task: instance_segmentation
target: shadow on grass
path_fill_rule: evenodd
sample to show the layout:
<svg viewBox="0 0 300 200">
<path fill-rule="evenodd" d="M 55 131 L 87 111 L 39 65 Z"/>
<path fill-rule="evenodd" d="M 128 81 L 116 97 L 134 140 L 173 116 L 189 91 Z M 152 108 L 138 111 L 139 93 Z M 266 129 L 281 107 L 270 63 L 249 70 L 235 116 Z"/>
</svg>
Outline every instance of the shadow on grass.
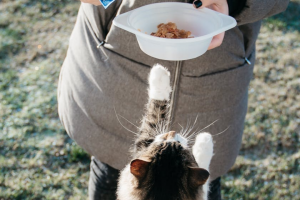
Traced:
<svg viewBox="0 0 300 200">
<path fill-rule="evenodd" d="M 18 164 L 20 160 L 21 161 L 26 161 L 22 165 L 16 164 L 5 166 L 0 167 L 0 178 L 2 174 L 8 173 L 11 171 L 28 169 L 32 169 L 34 168 L 38 170 L 44 168 L 44 167 L 53 172 L 53 173 L 58 172 L 59 169 L 68 169 L 72 165 L 81 163 L 84 167 L 84 170 L 89 170 L 90 156 L 83 149 L 73 142 L 66 136 L 64 144 L 59 146 L 36 147 L 36 146 L 28 144 L 24 146 L 16 144 L 21 143 L 25 141 L 19 140 L 12 142 L 8 140 L 4 140 L 6 144 L 4 146 L 0 146 L 0 154 L 5 156 L 6 161 L 12 158 L 16 159 Z M 46 161 L 42 164 L 35 165 L 29 164 L 31 161 L 36 159 Z M 42 157 L 39 156 L 42 155 Z M 1 159 L 0 162 L 1 165 Z"/>
<path fill-rule="evenodd" d="M 272 30 L 275 28 L 277 28 L 284 31 L 295 31 L 295 30 L 300 32 L 300 1 L 298 2 L 290 2 L 285 12 L 279 14 L 271 17 L 264 20 L 264 24 Z"/>
<path fill-rule="evenodd" d="M 72 196 L 72 192 L 67 189 L 68 187 L 65 183 L 55 182 L 55 174 L 61 173 L 60 169 L 76 169 L 76 175 L 68 178 L 70 183 L 80 188 L 84 187 L 81 182 L 77 180 L 76 176 L 78 176 L 79 177 L 83 174 L 89 171 L 89 165 L 90 159 L 88 154 L 83 151 L 80 147 L 74 144 L 68 150 L 64 148 L 66 146 L 55 147 L 51 146 L 43 148 L 40 148 L 30 145 L 14 147 L 16 145 L 10 144 L 0 147 L 0 154 L 5 156 L 5 160 L 0 158 L 0 166 L 2 162 L 6 162 L 12 158 L 18 161 L 5 166 L 1 166 L 0 171 L 0 196 L 0 200 L 5 199 L 5 200 L 30 199 L 46 199 L 46 197 L 41 195 L 58 190 L 64 190 L 65 193 L 65 199 L 69 199 L 66 196 Z M 27 170 L 29 174 L 34 170 L 34 176 L 29 175 L 30 178 L 26 178 L 29 185 L 29 190 L 20 183 L 19 190 L 12 188 L 4 180 L 15 176 L 15 174 L 23 174 L 16 177 L 17 178 L 23 177 Z M 36 164 L 32 165 L 32 159 L 35 159 L 38 155 L 41 150 L 43 156 L 36 159 L 46 161 L 42 164 Z M 32 188 L 34 184 L 42 189 L 42 194 L 35 192 L 36 188 Z M 51 180 L 44 182 L 46 175 L 50 173 Z M 62 149 L 65 153 L 63 155 L 59 153 Z M 72 170 L 68 173 L 74 173 Z M 40 187 L 40 183 L 44 186 Z"/>
<path fill-rule="evenodd" d="M 26 159 L 32 159 L 35 157 L 36 153 L 35 151 L 42 151 L 46 158 L 47 162 L 47 163 L 42 165 L 46 166 L 49 170 L 56 171 L 57 171 L 59 165 L 59 168 L 64 169 L 68 168 L 68 165 L 71 164 L 81 163 L 87 165 L 87 169 L 90 169 L 88 168 L 90 161 L 90 156 L 82 149 L 78 146 L 76 145 L 73 149 L 73 146 L 70 151 L 67 151 L 65 155 L 60 155 L 57 153 L 52 153 L 55 151 L 53 150 L 43 148 L 41 149 L 35 150 L 32 148 L 18 148 L 13 151 L 17 152 L 11 157 L 15 157 L 19 160 Z M 5 171 L 5 170 L 9 171 L 12 170 L 21 169 L 24 167 L 20 167 L 15 165 L 14 166 L 8 167 L 2 167 L 0 171 Z M 27 168 L 39 168 L 37 167 L 30 167 L 30 166 Z"/>
<path fill-rule="evenodd" d="M 79 3 L 73 0 L 59 0 L 61 1 L 53 0 L 26 0 L 24 1 L 20 1 L 17 3 L 13 3 L 4 10 L 7 12 L 3 12 L 4 17 L 8 13 L 11 17 L 8 18 L 8 20 L 1 20 L 2 16 L 2 12 L 4 9 L 0 9 L 0 62 L 2 62 L 9 57 L 12 57 L 18 53 L 26 44 L 26 36 L 30 35 L 29 31 L 32 24 L 43 19 L 49 20 L 55 15 L 62 12 L 62 10 L 69 4 Z M 23 22 L 18 21 L 19 15 L 26 16 L 30 16 L 30 22 Z M 74 9 L 74 13 L 65 13 L 73 16 L 78 11 Z M 28 8 L 34 8 L 35 12 L 30 12 Z M 2 3 L 0 0 L 0 4 Z M 6 3 L 6 1 L 3 2 Z"/>
<path fill-rule="evenodd" d="M 15 54 L 24 46 L 24 42 L 22 38 L 22 33 L 16 30 L 8 28 L 4 29 L 0 29 L 0 38 L 1 36 L 2 40 L 0 40 L 0 60 L 4 59 L 8 56 L 14 55 Z"/>
<path fill-rule="evenodd" d="M 10 190 L 14 190 L 14 194 L 12 194 L 8 196 L 2 196 L 2 194 L 0 194 L 0 199 L 10 200 L 21 200 L 28 199 L 29 196 L 31 200 L 36 200 L 45 199 L 45 196 L 39 194 L 35 194 L 35 193 L 29 190 L 22 189 L 17 191 L 17 190 L 11 188 L 12 189 Z M 1 188 L 5 190 L 10 189 L 10 188 L 5 186 Z"/>
</svg>

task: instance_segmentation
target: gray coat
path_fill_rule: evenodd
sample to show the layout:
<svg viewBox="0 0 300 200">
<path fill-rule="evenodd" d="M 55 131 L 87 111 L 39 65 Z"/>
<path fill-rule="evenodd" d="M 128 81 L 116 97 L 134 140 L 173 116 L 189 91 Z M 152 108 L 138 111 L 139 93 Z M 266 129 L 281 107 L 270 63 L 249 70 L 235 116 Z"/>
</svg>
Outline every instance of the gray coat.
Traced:
<svg viewBox="0 0 300 200">
<path fill-rule="evenodd" d="M 138 126 L 144 111 L 144 106 L 147 102 L 147 78 L 150 68 L 158 62 L 170 70 L 174 87 L 174 97 L 172 107 L 172 130 L 179 130 L 179 124 L 184 126 L 198 116 L 198 121 L 195 128 L 202 128 L 218 119 L 215 124 L 204 130 L 214 135 L 228 128 L 224 133 L 214 138 L 215 144 L 214 155 L 210 167 L 212 180 L 224 174 L 232 167 L 238 154 L 242 137 L 245 117 L 247 110 L 248 86 L 252 76 L 255 57 L 255 44 L 261 25 L 261 19 L 285 10 L 289 0 L 247 0 L 248 7 L 237 18 L 238 26 L 226 32 L 223 44 L 219 47 L 209 51 L 196 59 L 180 62 L 158 60 L 143 53 L 140 49 L 134 35 L 112 25 L 112 21 L 115 16 L 146 4 L 161 2 L 156 0 L 147 1 L 129 0 L 118 0 L 105 10 L 100 6 L 96 7 L 89 4 L 82 3 L 78 14 L 77 22 L 71 35 L 67 55 L 61 70 L 58 89 L 58 101 L 60 118 L 68 134 L 83 148 L 98 159 L 118 169 L 123 168 L 130 158 L 128 149 L 133 142 L 134 134 L 125 130 L 118 122 L 114 109 L 121 115 Z M 125 120 L 120 118 L 123 124 L 129 129 L 136 131 L 136 128 Z M 246 63 L 246 57 L 252 64 Z"/>
</svg>

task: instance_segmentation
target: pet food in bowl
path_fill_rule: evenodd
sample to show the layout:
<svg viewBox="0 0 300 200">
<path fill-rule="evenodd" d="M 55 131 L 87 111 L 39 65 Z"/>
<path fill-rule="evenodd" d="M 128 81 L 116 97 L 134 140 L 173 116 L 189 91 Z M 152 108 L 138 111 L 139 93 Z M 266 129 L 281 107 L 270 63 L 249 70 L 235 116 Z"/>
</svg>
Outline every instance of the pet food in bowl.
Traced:
<svg viewBox="0 0 300 200">
<path fill-rule="evenodd" d="M 166 24 L 162 23 L 157 26 L 158 29 L 157 32 L 152 32 L 151 35 L 154 36 L 164 38 L 177 39 L 188 38 L 192 38 L 191 33 L 192 32 L 188 31 L 177 29 L 177 27 L 175 23 L 169 22 Z"/>
</svg>

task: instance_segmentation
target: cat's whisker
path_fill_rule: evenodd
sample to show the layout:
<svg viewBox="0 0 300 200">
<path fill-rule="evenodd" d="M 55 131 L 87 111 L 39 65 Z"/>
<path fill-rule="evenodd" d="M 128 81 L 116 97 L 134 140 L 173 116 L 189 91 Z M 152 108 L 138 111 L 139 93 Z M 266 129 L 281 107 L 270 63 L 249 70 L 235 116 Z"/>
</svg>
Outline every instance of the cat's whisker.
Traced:
<svg viewBox="0 0 300 200">
<path fill-rule="evenodd" d="M 187 137 L 188 140 L 191 140 L 194 135 L 200 132 L 198 131 L 196 131 L 194 132 Z"/>
<path fill-rule="evenodd" d="M 186 136 L 187 136 L 188 132 L 188 127 L 186 127 L 183 131 L 183 135 Z"/>
<path fill-rule="evenodd" d="M 219 120 L 218 118 L 217 120 L 216 120 L 210 124 L 199 131 L 197 132 L 200 132 L 211 126 Z M 186 139 L 188 139 L 192 136 L 190 136 Z"/>
<path fill-rule="evenodd" d="M 167 130 L 174 125 L 174 122 L 170 121 L 166 123 L 164 121 L 164 133 L 171 131 L 172 130 Z"/>
<path fill-rule="evenodd" d="M 178 123 L 178 124 L 183 130 L 183 126 L 182 125 Z"/>
<path fill-rule="evenodd" d="M 159 120 L 158 125 L 159 131 L 158 129 L 159 134 L 162 134 L 163 132 L 162 127 L 163 125 L 161 120 L 160 122 Z"/>
<path fill-rule="evenodd" d="M 202 130 L 198 131 L 198 127 L 194 132 L 187 137 L 187 139 L 190 139 L 188 140 L 192 139 L 192 136 L 196 134 L 196 135 Z"/>
<path fill-rule="evenodd" d="M 164 126 L 163 121 L 158 121 L 156 127 L 156 131 L 158 135 L 160 134 L 164 134 L 163 133 Z"/>
<path fill-rule="evenodd" d="M 184 137 L 186 136 L 183 134 L 184 130 L 184 127 L 180 124 L 178 122 L 178 124 L 181 128 L 181 130 L 179 132 L 180 135 Z"/>
<path fill-rule="evenodd" d="M 192 131 L 193 130 L 198 118 L 198 113 L 193 124 L 190 128 L 189 127 L 188 133 Z"/>
<path fill-rule="evenodd" d="M 192 141 L 197 135 L 201 133 L 200 131 L 196 131 L 194 132 L 190 135 L 189 136 L 187 139 L 187 140 Z"/>
<path fill-rule="evenodd" d="M 166 124 L 163 123 L 162 126 L 162 132 L 165 133 L 167 132 L 168 125 L 167 127 Z"/>
<path fill-rule="evenodd" d="M 218 121 L 220 120 L 218 119 L 216 120 L 207 126 L 200 130 L 201 131 L 202 131 L 211 126 Z"/>
<path fill-rule="evenodd" d="M 140 128 L 133 123 L 121 115 L 119 113 L 118 116 L 119 116 L 125 120 L 129 123 L 134 126 L 138 129 Z"/>
<path fill-rule="evenodd" d="M 211 136 L 213 137 L 218 136 L 227 131 L 230 127 L 230 124 L 225 130 L 217 134 Z"/>
<path fill-rule="evenodd" d="M 161 128 L 162 124 L 160 120 L 159 122 L 158 120 L 156 128 L 157 126 L 158 130 L 157 130 L 160 135 L 161 133 Z"/>
<path fill-rule="evenodd" d="M 198 118 L 198 113 L 197 115 L 194 122 L 193 126 L 191 126 L 187 133 L 187 136 L 194 128 Z"/>
<path fill-rule="evenodd" d="M 189 137 L 187 137 L 187 140 L 192 141 L 193 138 L 194 140 L 195 136 L 197 136 L 200 132 L 201 131 L 197 131 L 193 132 L 190 136 L 189 134 Z"/>
<path fill-rule="evenodd" d="M 156 124 L 155 129 L 155 133 L 158 133 L 158 124 Z"/>
<path fill-rule="evenodd" d="M 186 135 L 187 130 L 189 125 L 189 121 L 188 119 L 187 124 L 184 130 L 183 131 L 183 135 Z"/>
<path fill-rule="evenodd" d="M 137 133 L 133 131 L 132 131 L 123 125 L 121 122 L 115 109 L 115 108 L 114 106 L 114 110 L 118 121 L 123 128 L 128 131 L 136 135 L 137 136 L 140 134 L 138 133 Z"/>
<path fill-rule="evenodd" d="M 218 136 L 227 131 L 230 127 L 230 124 L 226 129 L 221 132 L 214 135 L 211 136 L 213 137 Z M 192 138 L 189 138 L 191 139 L 187 138 L 188 142 L 188 144 L 191 144 L 195 142 L 196 138 L 196 137 Z M 196 136 L 199 134 L 201 134 L 201 129 L 200 131 L 194 132 L 193 135 Z"/>
<path fill-rule="evenodd" d="M 190 118 L 187 122 L 186 128 L 184 129 L 183 133 L 184 137 L 188 134 L 188 130 L 190 123 Z"/>
<path fill-rule="evenodd" d="M 189 133 L 190 132 L 188 128 L 187 127 L 184 133 L 184 134 L 186 137 Z"/>
</svg>

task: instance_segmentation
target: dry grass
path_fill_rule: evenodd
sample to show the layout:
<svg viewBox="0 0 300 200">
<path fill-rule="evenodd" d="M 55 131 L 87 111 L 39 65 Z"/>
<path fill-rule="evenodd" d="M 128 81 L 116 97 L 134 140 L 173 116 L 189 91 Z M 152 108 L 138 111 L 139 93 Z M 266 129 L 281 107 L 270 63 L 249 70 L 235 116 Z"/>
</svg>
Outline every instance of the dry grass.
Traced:
<svg viewBox="0 0 300 200">
<path fill-rule="evenodd" d="M 13 1 L 3 0 L 0 4 L 0 100 L 0 199 L 86 199 L 89 168 L 89 156 L 69 139 L 62 127 L 57 116 L 56 90 L 59 71 L 65 56 L 69 37 L 75 21 L 79 3 L 72 0 L 63 0 L 59 1 L 51 0 L 23 0 Z M 300 154 L 299 150 L 300 126 L 300 32 L 300 23 L 298 19 L 300 11 L 300 0 L 292 0 L 287 12 L 265 20 L 257 45 L 257 60 L 254 78 L 249 89 L 249 111 L 247 117 L 242 149 L 235 165 L 229 173 L 223 179 L 223 199 L 281 199 L 300 199 Z"/>
</svg>

